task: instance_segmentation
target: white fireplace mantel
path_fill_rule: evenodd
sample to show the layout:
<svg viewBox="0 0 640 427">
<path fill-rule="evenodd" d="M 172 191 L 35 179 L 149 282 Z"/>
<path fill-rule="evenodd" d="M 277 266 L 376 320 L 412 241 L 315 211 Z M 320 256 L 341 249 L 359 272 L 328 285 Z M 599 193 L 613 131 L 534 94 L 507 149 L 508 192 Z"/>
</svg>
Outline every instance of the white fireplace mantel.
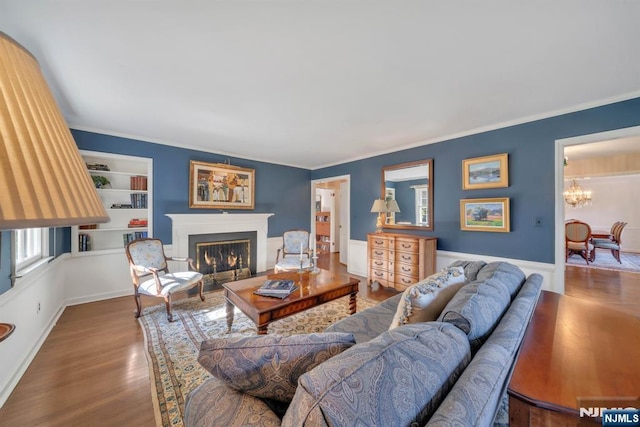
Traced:
<svg viewBox="0 0 640 427">
<path fill-rule="evenodd" d="M 274 215 L 273 213 L 256 213 L 230 214 L 225 212 L 220 214 L 166 214 L 172 221 L 172 247 L 173 255 L 179 257 L 189 257 L 189 236 L 192 235 L 234 232 L 248 232 L 255 231 L 257 235 L 257 251 L 256 268 L 257 272 L 267 271 L 267 246 L 268 218 Z"/>
</svg>

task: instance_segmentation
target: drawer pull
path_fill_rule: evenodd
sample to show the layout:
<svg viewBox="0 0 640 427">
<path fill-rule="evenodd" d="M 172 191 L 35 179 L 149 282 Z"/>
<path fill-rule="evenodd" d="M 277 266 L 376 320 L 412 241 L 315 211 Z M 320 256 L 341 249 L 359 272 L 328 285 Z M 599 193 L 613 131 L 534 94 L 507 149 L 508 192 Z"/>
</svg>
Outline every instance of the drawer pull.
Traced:
<svg viewBox="0 0 640 427">
<path fill-rule="evenodd" d="M 403 267 L 405 266 L 401 267 L 403 271 L 408 272 L 409 272 L 413 269 L 405 267 Z"/>
<path fill-rule="evenodd" d="M 410 260 L 411 258 L 411 256 L 402 255 L 402 259 L 405 260 Z"/>
<path fill-rule="evenodd" d="M 384 255 L 384 252 L 382 251 L 375 251 L 373 252 L 377 255 Z"/>
<path fill-rule="evenodd" d="M 412 281 L 407 279 L 401 278 L 403 279 L 401 279 L 403 283 L 410 284 L 412 283 Z"/>
<path fill-rule="evenodd" d="M 377 266 L 381 266 L 385 263 L 379 261 L 375 261 L 374 264 Z"/>
<path fill-rule="evenodd" d="M 384 241 L 378 240 L 374 240 L 374 243 L 378 245 L 380 245 L 384 244 Z"/>
<path fill-rule="evenodd" d="M 413 246 L 409 244 L 402 244 L 402 247 L 405 248 L 410 248 Z"/>
<path fill-rule="evenodd" d="M 378 272 L 374 272 L 374 276 L 375 275 L 380 277 L 383 276 L 383 273 Z"/>
</svg>

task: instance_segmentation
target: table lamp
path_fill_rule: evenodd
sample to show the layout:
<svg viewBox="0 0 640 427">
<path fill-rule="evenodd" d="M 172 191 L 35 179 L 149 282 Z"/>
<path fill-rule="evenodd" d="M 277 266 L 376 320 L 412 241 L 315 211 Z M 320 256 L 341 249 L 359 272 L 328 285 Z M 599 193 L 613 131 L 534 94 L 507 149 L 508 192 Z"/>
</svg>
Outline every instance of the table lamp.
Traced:
<svg viewBox="0 0 640 427">
<path fill-rule="evenodd" d="M 383 225 L 382 218 L 381 214 L 387 212 L 387 205 L 384 199 L 376 199 L 373 204 L 371 210 L 372 213 L 378 213 L 376 225 L 376 233 L 381 233 Z"/>
<path fill-rule="evenodd" d="M 391 199 L 386 202 L 387 208 L 387 213 L 399 213 L 400 211 L 399 205 L 395 199 Z M 388 223 L 386 224 L 393 224 L 395 223 L 394 218 L 393 216 L 390 216 L 390 220 L 386 222 Z"/>
</svg>

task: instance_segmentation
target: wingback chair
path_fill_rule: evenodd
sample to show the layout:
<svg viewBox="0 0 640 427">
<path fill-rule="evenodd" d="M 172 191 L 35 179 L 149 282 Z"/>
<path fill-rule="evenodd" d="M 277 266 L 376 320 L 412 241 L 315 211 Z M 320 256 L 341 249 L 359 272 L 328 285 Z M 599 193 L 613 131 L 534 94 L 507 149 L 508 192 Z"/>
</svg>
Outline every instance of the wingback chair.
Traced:
<svg viewBox="0 0 640 427">
<path fill-rule="evenodd" d="M 290 271 L 297 270 L 301 267 L 300 261 L 302 261 L 302 268 L 310 268 L 310 234 L 307 230 L 297 229 L 293 229 L 283 232 L 283 246 L 277 250 L 276 265 L 275 263 L 274 272 Z"/>
<path fill-rule="evenodd" d="M 134 296 L 137 308 L 135 318 L 141 317 L 141 305 L 140 294 L 164 298 L 169 323 L 173 321 L 173 317 L 171 304 L 173 295 L 178 292 L 185 291 L 199 285 L 199 298 L 204 301 L 203 287 L 204 283 L 202 274 L 196 271 L 192 260 L 188 258 L 167 257 L 164 252 L 163 245 L 159 239 L 145 238 L 132 241 L 127 245 L 125 250 L 129 265 L 134 288 Z M 167 261 L 178 261 L 187 262 L 192 271 L 185 271 L 173 273 L 169 272 Z"/>
<path fill-rule="evenodd" d="M 615 259 L 620 263 L 621 263 L 620 257 L 621 239 L 622 232 L 627 223 L 618 221 L 613 224 L 611 228 L 610 234 L 594 234 L 592 239 L 594 247 L 594 260 L 595 258 L 595 249 L 599 248 L 606 249 L 610 249 Z"/>
<path fill-rule="evenodd" d="M 581 255 L 585 260 L 588 265 L 590 261 L 593 261 L 594 251 L 594 246 L 591 242 L 591 229 L 588 224 L 580 221 L 574 220 L 565 223 L 565 238 L 566 262 L 572 254 L 577 253 Z"/>
</svg>

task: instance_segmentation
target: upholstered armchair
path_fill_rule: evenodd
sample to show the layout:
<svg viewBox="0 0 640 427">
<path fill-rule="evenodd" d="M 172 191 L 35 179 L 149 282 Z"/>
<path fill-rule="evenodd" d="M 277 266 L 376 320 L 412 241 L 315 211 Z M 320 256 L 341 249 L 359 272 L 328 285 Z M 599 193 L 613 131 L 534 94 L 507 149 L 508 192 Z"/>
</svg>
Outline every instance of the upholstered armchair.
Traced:
<svg viewBox="0 0 640 427">
<path fill-rule="evenodd" d="M 293 229 L 283 232 L 283 246 L 277 250 L 276 265 L 275 263 L 274 272 L 291 271 L 300 269 L 302 260 L 302 268 L 306 268 L 310 267 L 310 232 L 300 229 Z"/>
<path fill-rule="evenodd" d="M 594 247 L 594 254 L 593 258 L 595 259 L 595 249 L 599 248 L 611 250 L 612 254 L 616 260 L 620 263 L 621 238 L 622 232 L 627 223 L 618 221 L 613 224 L 609 234 L 592 234 L 592 240 Z"/>
<path fill-rule="evenodd" d="M 199 298 L 204 301 L 203 287 L 204 283 L 202 274 L 196 271 L 192 260 L 188 258 L 167 257 L 164 252 L 163 245 L 160 239 L 144 238 L 132 241 L 127 245 L 125 250 L 129 265 L 134 288 L 134 295 L 137 309 L 134 317 L 139 318 L 141 311 L 141 305 L 140 294 L 145 295 L 164 298 L 169 322 L 173 321 L 171 302 L 174 294 L 199 286 Z M 178 261 L 187 262 L 191 270 L 174 273 L 170 273 L 167 261 Z"/>
<path fill-rule="evenodd" d="M 572 254 L 576 253 L 580 254 L 585 260 L 588 265 L 590 261 L 593 261 L 594 251 L 594 246 L 591 242 L 591 229 L 589 225 L 583 222 L 577 220 L 565 222 L 565 239 L 566 259 L 567 261 Z"/>
</svg>

